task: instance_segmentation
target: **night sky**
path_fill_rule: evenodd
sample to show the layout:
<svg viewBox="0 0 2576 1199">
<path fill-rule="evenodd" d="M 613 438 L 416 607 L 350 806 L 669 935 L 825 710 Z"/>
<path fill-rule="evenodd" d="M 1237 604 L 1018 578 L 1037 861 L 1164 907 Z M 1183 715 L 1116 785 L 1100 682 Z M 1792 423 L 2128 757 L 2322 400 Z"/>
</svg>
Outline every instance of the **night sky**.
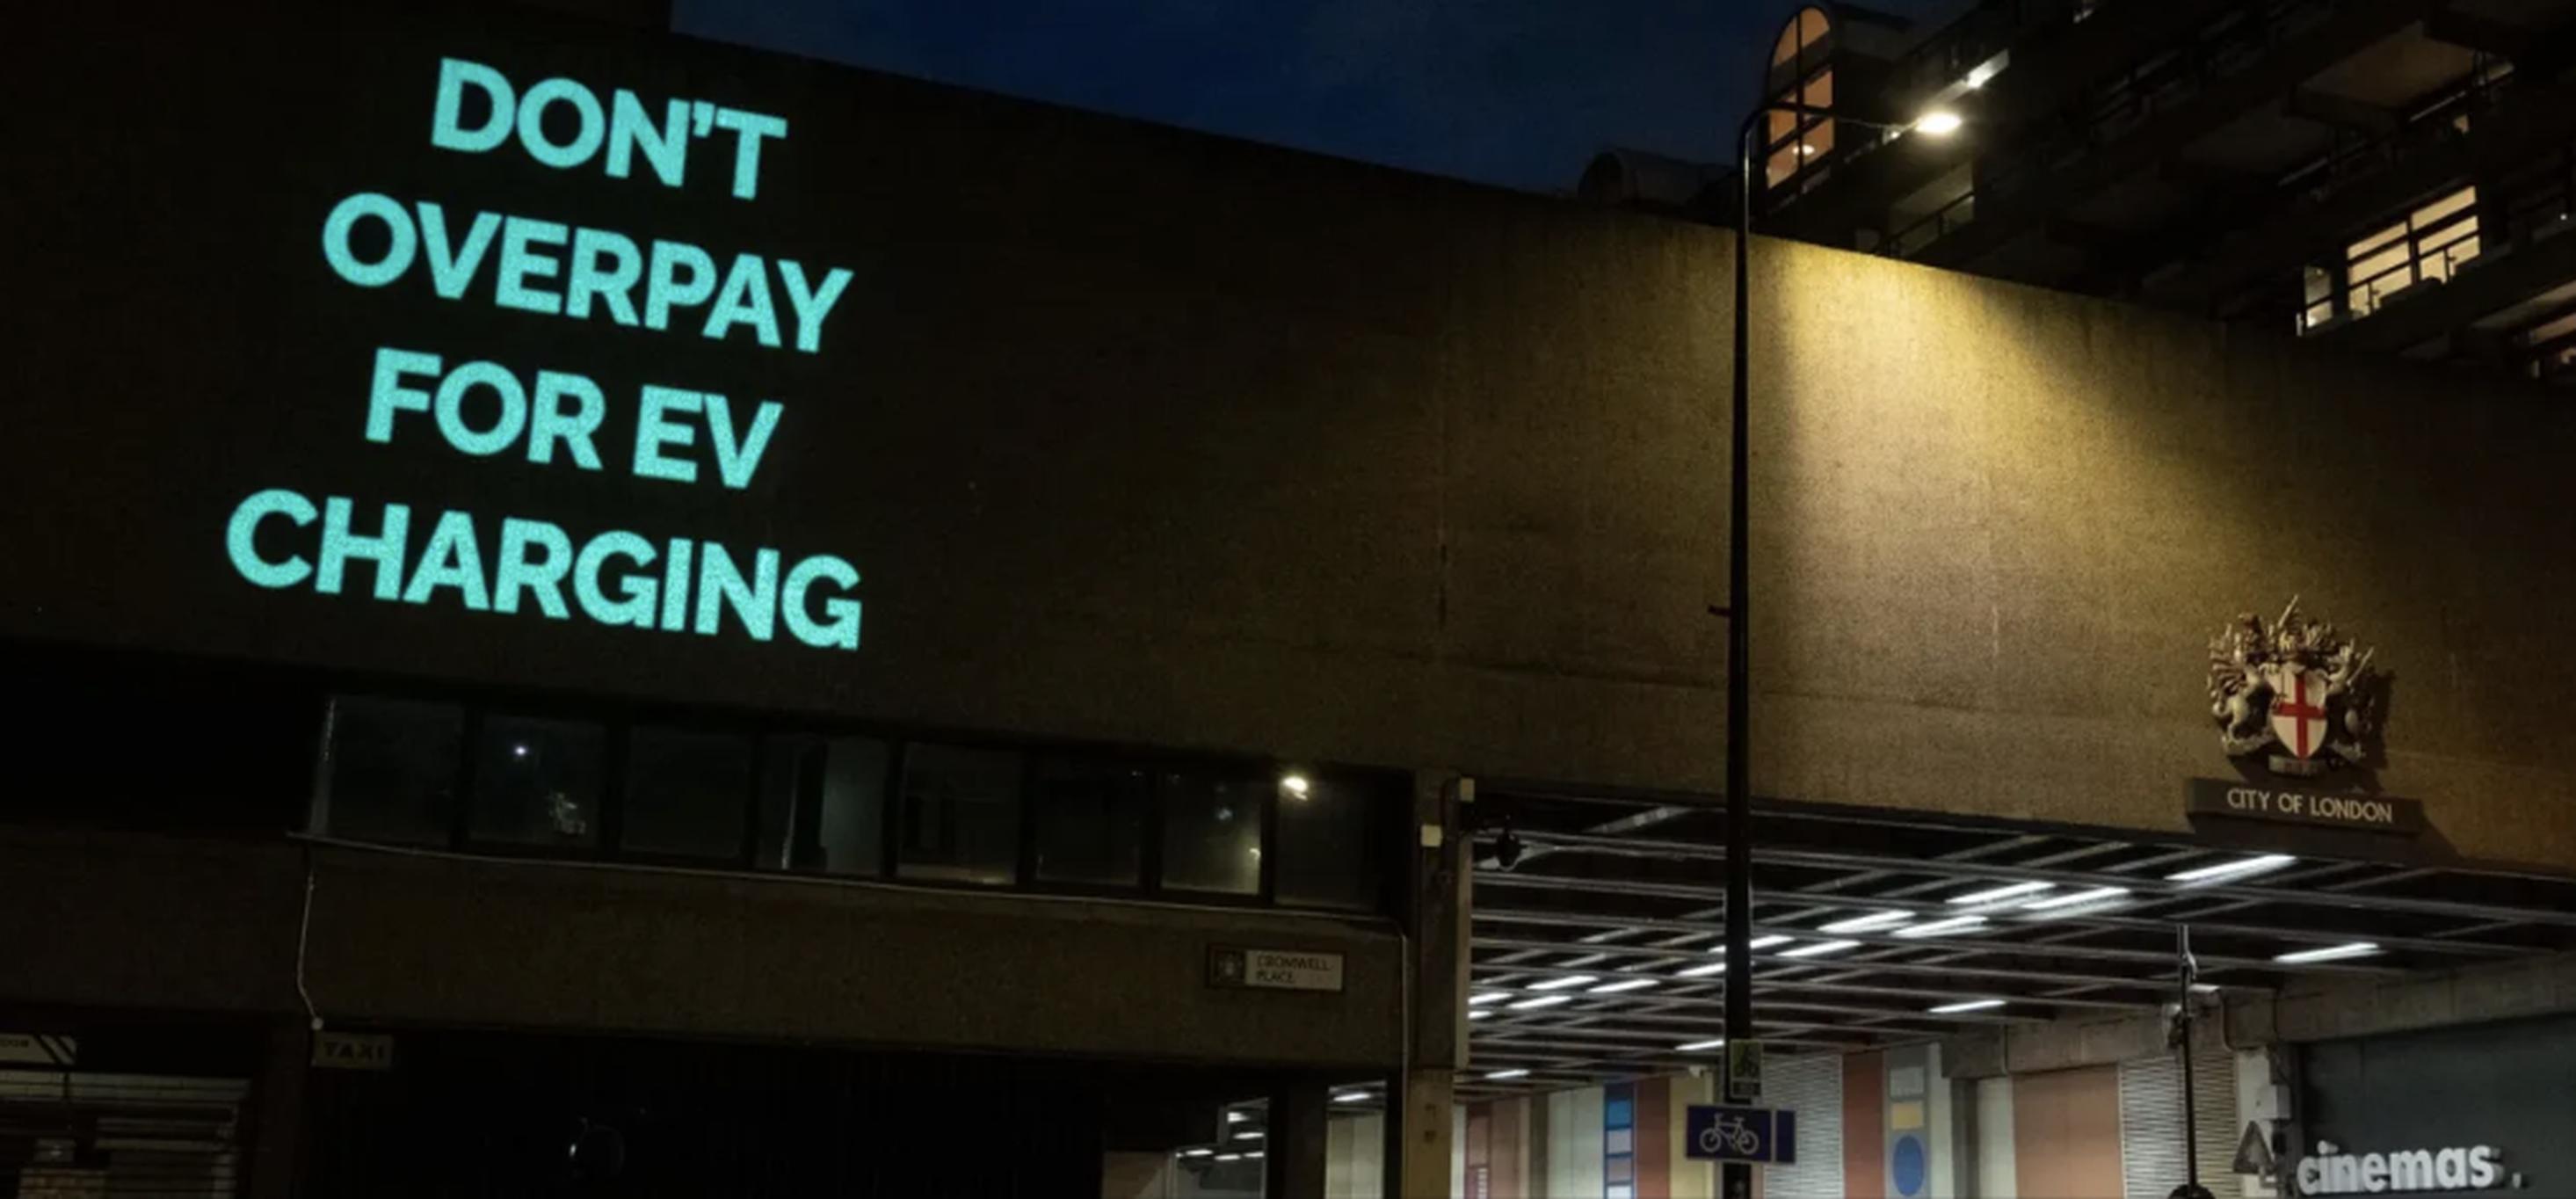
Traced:
<svg viewBox="0 0 2576 1199">
<path fill-rule="evenodd" d="M 676 0 L 676 25 L 686 33 L 1079 107 L 1533 191 L 1568 191 L 1593 152 L 1609 144 L 1636 147 L 1703 161 L 1716 161 L 1751 95 L 1763 48 L 1797 6 L 1792 0 L 966 0 Z M 1915 12 L 1931 6 L 1921 0 L 1873 4 L 1882 11 Z"/>
</svg>

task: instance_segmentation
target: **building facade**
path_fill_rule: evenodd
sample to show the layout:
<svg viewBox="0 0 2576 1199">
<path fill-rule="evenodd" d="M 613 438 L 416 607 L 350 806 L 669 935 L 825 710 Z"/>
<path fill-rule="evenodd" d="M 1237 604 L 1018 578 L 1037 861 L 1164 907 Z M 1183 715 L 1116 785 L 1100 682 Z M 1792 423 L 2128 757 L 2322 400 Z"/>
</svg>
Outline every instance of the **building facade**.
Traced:
<svg viewBox="0 0 2576 1199">
<path fill-rule="evenodd" d="M 1966 118 L 1959 138 L 1887 137 L 1823 117 L 1770 114 L 1760 155 L 1759 221 L 1778 235 L 2176 311 L 2354 350 L 2481 366 L 2564 384 L 2576 352 L 2576 258 L 2559 236 L 2576 224 L 2569 71 L 2576 46 L 2576 6 L 2553 3 L 2133 3 L 2126 0 L 1997 0 L 1951 7 L 1910 26 L 1857 6 L 1810 6 L 1787 20 L 1772 57 L 1763 100 L 1838 109 L 1858 118 L 1905 123 L 1937 106 Z M 1730 212 L 1646 157 L 1613 153 L 1593 164 L 1584 189 L 1600 198 Z"/>
<path fill-rule="evenodd" d="M 10 274 L 46 289 L 11 328 L 0 622 L 21 694 L 0 870 L 6 1167 L 75 1194 L 162 1169 L 209 1193 L 328 1194 L 579 1185 L 601 1193 L 1434 1193 L 1581 1176 L 1626 1195 L 1707 1185 L 1670 1125 L 1710 1083 L 1695 1033 L 1722 978 L 1682 974 L 1714 875 L 1704 808 L 1722 775 L 1727 240 L 1702 226 L 1570 205 L 693 42 L 589 18 L 505 8 L 287 25 L 240 19 L 47 40 L 14 131 L 39 172 L 8 192 Z M 1779 1076 L 1852 1179 L 1966 1187 L 1981 1081 L 2143 1062 L 2173 926 L 2202 901 L 2278 906 L 2292 934 L 2208 950 L 2225 1020 L 2298 1019 L 2300 987 L 2444 976 L 2455 955 L 2529 969 L 2566 943 L 2576 779 L 2546 746 L 2576 704 L 2576 631 L 2536 614 L 2576 547 L 2560 479 L 2576 421 L 2509 377 L 2470 382 L 2230 336 L 2218 326 L 1808 245 L 1756 245 L 1754 783 L 1766 809 L 1762 921 L 1795 943 L 1761 962 Z M 2293 595 L 2374 643 L 2396 689 L 2369 760 L 2316 786 L 2420 802 L 2422 828 L 2361 834 L 2195 816 L 2188 780 L 2233 777 L 2206 695 L 2211 634 Z M 2019 872 L 2070 893 L 2128 862 L 2139 907 L 1952 937 L 1881 923 L 1817 962 L 1837 905 L 1921 912 Z M 2546 985 L 2503 1008 L 2298 1025 L 2309 1040 L 2565 1010 Z M 2398 889 L 2369 903 L 2315 881 L 2207 892 L 2259 854 Z M 1857 854 L 1932 887 L 1798 890 Z M 2375 936 L 2371 964 L 2281 959 Z M 1597 1135 L 1594 1160 L 1526 1148 Z"/>
</svg>

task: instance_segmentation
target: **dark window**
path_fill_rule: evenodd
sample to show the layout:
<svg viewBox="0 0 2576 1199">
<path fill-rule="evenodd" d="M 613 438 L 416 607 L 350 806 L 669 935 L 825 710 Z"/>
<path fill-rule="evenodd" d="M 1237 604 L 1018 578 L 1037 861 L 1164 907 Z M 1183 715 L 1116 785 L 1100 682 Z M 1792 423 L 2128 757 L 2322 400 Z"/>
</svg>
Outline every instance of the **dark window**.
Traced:
<svg viewBox="0 0 2576 1199">
<path fill-rule="evenodd" d="M 1140 885 L 1146 811 L 1150 796 L 1151 774 L 1143 768 L 1115 763 L 1046 758 L 1035 767 L 1031 780 L 1031 806 L 1037 879 L 1044 882 L 1131 887 Z"/>
<path fill-rule="evenodd" d="M 317 823 L 331 835 L 358 840 L 423 845 L 445 845 L 452 838 L 464 723 L 461 709 L 453 706 L 384 699 L 343 697 L 332 700 L 328 744 L 317 797 Z"/>
<path fill-rule="evenodd" d="M 760 865 L 855 876 L 874 876 L 882 874 L 885 812 L 884 795 L 890 750 L 886 742 L 863 737 L 771 737 L 762 789 L 762 839 L 757 854 Z"/>
<path fill-rule="evenodd" d="M 639 726 L 631 734 L 620 847 L 637 853 L 737 860 L 742 853 L 746 807 L 751 795 L 753 757 L 749 738 L 739 736 Z"/>
<path fill-rule="evenodd" d="M 1164 888 L 1252 896 L 1260 890 L 1262 805 L 1265 782 L 1248 777 L 1182 770 L 1164 772 L 1161 781 L 1164 798 L 1163 877 Z"/>
<path fill-rule="evenodd" d="M 597 724 L 513 716 L 490 716 L 484 721 L 476 747 L 470 832 L 475 839 L 550 847 L 590 847 L 598 845 L 603 734 Z"/>
<path fill-rule="evenodd" d="M 898 871 L 903 878 L 1009 885 L 1016 876 L 1018 841 L 1018 807 L 1022 778 L 1021 754 L 1014 752 L 917 743 L 907 746 L 904 761 Z"/>
<path fill-rule="evenodd" d="M 1391 826 L 1382 814 L 1395 797 L 1390 786 L 1366 776 L 1341 776 L 1292 771 L 1282 774 L 1277 789 L 1276 885 L 1274 894 L 1279 903 L 1362 910 L 1376 909 L 1381 901 L 1384 830 Z"/>
</svg>

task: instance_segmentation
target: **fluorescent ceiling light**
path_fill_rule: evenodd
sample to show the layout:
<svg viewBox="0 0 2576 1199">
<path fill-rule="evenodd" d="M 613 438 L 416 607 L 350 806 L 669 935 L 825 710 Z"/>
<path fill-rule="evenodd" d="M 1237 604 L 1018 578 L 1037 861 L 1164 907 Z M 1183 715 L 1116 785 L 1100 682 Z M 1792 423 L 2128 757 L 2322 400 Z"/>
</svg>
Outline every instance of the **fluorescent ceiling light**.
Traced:
<svg viewBox="0 0 2576 1199">
<path fill-rule="evenodd" d="M 1857 947 L 1859 942 L 1848 940 L 1832 940 L 1813 943 L 1782 951 L 1776 956 L 1784 958 L 1802 958 L 1841 952 Z"/>
<path fill-rule="evenodd" d="M 2104 886 L 2036 899 L 2021 906 L 2025 911 L 2043 911 L 2117 899 L 2131 894 L 2128 888 L 2116 886 Z"/>
<path fill-rule="evenodd" d="M 1258 1131 L 1245 1131 L 1234 1134 L 1232 1139 L 1236 1141 L 1259 1141 L 1265 1139 L 1265 1133 Z"/>
<path fill-rule="evenodd" d="M 1213 1156 L 1214 1151 L 1206 1148 L 1193 1148 L 1181 1151 L 1179 1156 L 1191 1158 L 1200 1158 Z"/>
<path fill-rule="evenodd" d="M 1618 928 L 1587 935 L 1579 939 L 1579 943 L 1588 944 L 1598 944 L 1610 942 L 1633 934 L 1637 930 L 1624 928 Z"/>
<path fill-rule="evenodd" d="M 1580 974 L 1562 976 L 1529 985 L 1526 989 L 1539 992 L 1559 990 L 1588 985 L 1597 981 L 1597 976 Z"/>
<path fill-rule="evenodd" d="M 1494 1012 L 1490 1009 L 1477 1009 L 1469 1012 L 1467 1018 L 1471 1021 L 1483 1020 L 1493 1016 Z"/>
<path fill-rule="evenodd" d="M 1979 929 L 1987 923 L 1985 917 L 1977 915 L 1964 915 L 1894 930 L 1892 935 L 1901 938 L 1918 938 Z"/>
<path fill-rule="evenodd" d="M 1472 995 L 1467 1001 L 1468 1005 L 1472 1007 L 1482 1006 L 1502 1002 L 1512 997 L 1509 992 L 1486 992 Z"/>
<path fill-rule="evenodd" d="M 2177 872 L 2166 876 L 2167 881 L 2188 883 L 2240 878 L 2275 871 L 2295 863 L 2296 857 L 2279 854 L 2266 854 Z"/>
<path fill-rule="evenodd" d="M 1537 997 L 1520 1001 L 1508 1005 L 1511 1010 L 1520 1011 L 1534 1010 L 1556 1006 L 1570 1002 L 1573 997 L 1564 995 L 1550 995 Z"/>
<path fill-rule="evenodd" d="M 1261 1151 L 1252 1151 L 1244 1154 L 1243 1156 L 1245 1160 L 1261 1160 L 1265 1158 L 1265 1153 Z"/>
<path fill-rule="evenodd" d="M 1861 916 L 1849 918 L 1820 926 L 1819 931 L 1827 933 L 1859 932 L 1886 928 L 1904 923 L 1911 918 L 1910 913 L 1900 910 L 1883 910 Z"/>
<path fill-rule="evenodd" d="M 1927 1010 L 1932 1014 L 1952 1014 L 2000 1008 L 2005 1005 L 2006 999 L 1979 999 L 1931 1007 Z"/>
<path fill-rule="evenodd" d="M 2278 963 L 2295 964 L 2321 962 L 2376 955 L 2380 948 L 2373 942 L 2353 942 L 2334 946 L 2277 954 L 2272 960 Z"/>
<path fill-rule="evenodd" d="M 1526 1077 L 1531 1072 L 1523 1067 L 1492 1071 L 1484 1075 L 1484 1079 L 1488 1081 L 1506 1081 Z"/>
<path fill-rule="evenodd" d="M 1587 993 L 1596 995 L 1629 992 L 1650 988 L 1657 985 L 1657 980 L 1649 978 L 1631 978 L 1613 981 L 1590 988 Z"/>
<path fill-rule="evenodd" d="M 2028 881 L 1984 889 L 1950 898 L 1947 902 L 1954 905 L 1975 905 L 1995 902 L 2034 894 L 2053 889 L 2054 884 L 2046 882 Z"/>
<path fill-rule="evenodd" d="M 1704 1052 L 1723 1047 L 1726 1043 L 1725 1037 L 1687 1043 L 1677 1046 L 1677 1050 L 1681 1052 Z"/>
<path fill-rule="evenodd" d="M 1332 1101 L 1339 1103 L 1355 1103 L 1367 1101 L 1371 1096 L 1365 1091 L 1353 1091 L 1336 1094 Z"/>
<path fill-rule="evenodd" d="M 1748 944 L 1748 948 L 1755 951 L 1763 950 L 1792 942 L 1795 938 L 1783 935 L 1767 935 L 1752 939 Z"/>
<path fill-rule="evenodd" d="M 1226 1122 L 1230 1124 L 1244 1122 L 1250 1118 L 1242 1111 L 1226 1111 Z"/>
<path fill-rule="evenodd" d="M 1723 974 L 1727 968 L 1725 962 L 1717 962 L 1692 967 L 1676 972 L 1675 978 L 1698 978 Z"/>
<path fill-rule="evenodd" d="M 1213 1160 L 1219 1162 L 1233 1162 L 1243 1160 L 1244 1155 L 1240 1153 L 1222 1153 L 1214 1156 Z"/>
</svg>

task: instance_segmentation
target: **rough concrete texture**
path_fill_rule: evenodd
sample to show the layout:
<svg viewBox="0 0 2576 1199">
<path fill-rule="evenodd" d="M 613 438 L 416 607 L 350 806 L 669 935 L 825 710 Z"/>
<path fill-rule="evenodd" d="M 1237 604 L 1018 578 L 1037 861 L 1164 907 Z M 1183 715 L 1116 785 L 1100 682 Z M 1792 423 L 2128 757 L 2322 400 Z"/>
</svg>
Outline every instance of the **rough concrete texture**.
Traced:
<svg viewBox="0 0 2576 1199">
<path fill-rule="evenodd" d="M 1255 911 L 1230 912 L 519 863 L 412 857 L 327 848 L 312 852 L 313 914 L 303 979 L 321 1016 L 335 1024 L 471 1026 L 1048 1052 L 1134 1059 L 1335 1066 L 1379 1073 L 1400 1066 L 1403 1033 L 1401 940 L 1364 922 Z M 0 837 L 0 875 L 25 902 L 0 910 L 0 941 L 15 946 L 8 988 L 16 1001 L 298 1015 L 296 944 L 307 857 L 298 847 L 24 830 Z M 1215 990 L 1206 983 L 1207 950 L 1214 945 L 1316 950 L 1345 954 L 1343 994 Z"/>
<path fill-rule="evenodd" d="M 30 154 L 65 163 L 12 197 L 57 235 L 21 245 L 27 277 L 92 278 L 94 261 L 153 261 L 196 273 L 26 314 L 20 401 L 0 453 L 0 632 L 178 648 L 351 669 L 882 722 L 1708 792 L 1722 779 L 1723 561 L 1730 250 L 1725 233 L 715 47 L 616 44 L 619 83 L 661 96 L 721 75 L 799 131 L 754 219 L 671 205 L 614 180 L 470 174 L 414 142 L 431 37 L 363 37 L 274 75 L 284 124 L 254 146 L 135 97 L 222 86 L 303 43 L 246 28 L 226 53 L 116 42 L 91 56 Z M 2466 856 L 2576 868 L 2576 777 L 2552 745 L 2576 712 L 2576 624 L 2552 614 L 2576 580 L 2576 410 L 2523 384 L 2319 352 L 2118 306 L 1807 246 L 1761 246 L 1754 331 L 1755 786 L 1767 796 L 2183 832 L 2183 780 L 2227 771 L 2204 712 L 2205 642 L 2235 612 L 2276 612 L 2292 594 L 2374 647 L 2396 677 L 2382 787 L 2424 800 L 2437 835 Z M 357 391 L 378 339 L 497 354 L 514 344 L 407 290 L 413 310 L 352 291 L 310 261 L 315 207 L 279 206 L 263 171 L 304 181 L 315 205 L 378 176 L 412 178 L 448 203 L 587 212 L 859 266 L 827 354 L 768 356 L 562 321 L 503 356 L 639 380 L 780 393 L 788 413 L 753 489 L 730 498 L 610 475 L 476 469 L 433 441 L 356 451 Z M 865 576 L 866 643 L 850 655 L 249 587 L 225 567 L 217 517 L 256 487 L 291 485 L 379 497 L 394 487 L 425 511 L 438 504 L 851 554 Z M 213 243 L 147 205 L 173 176 L 207 179 Z M 522 39 L 531 63 L 594 34 L 565 28 Z M 130 328 L 167 332 L 155 353 L 132 352 Z"/>
<path fill-rule="evenodd" d="M 2229 1003 L 2226 1016 L 2230 1042 L 2239 1045 L 2327 1040 L 2576 1011 L 2576 954 L 2481 966 L 2396 980 L 2301 984 L 2276 994 Z"/>
</svg>

